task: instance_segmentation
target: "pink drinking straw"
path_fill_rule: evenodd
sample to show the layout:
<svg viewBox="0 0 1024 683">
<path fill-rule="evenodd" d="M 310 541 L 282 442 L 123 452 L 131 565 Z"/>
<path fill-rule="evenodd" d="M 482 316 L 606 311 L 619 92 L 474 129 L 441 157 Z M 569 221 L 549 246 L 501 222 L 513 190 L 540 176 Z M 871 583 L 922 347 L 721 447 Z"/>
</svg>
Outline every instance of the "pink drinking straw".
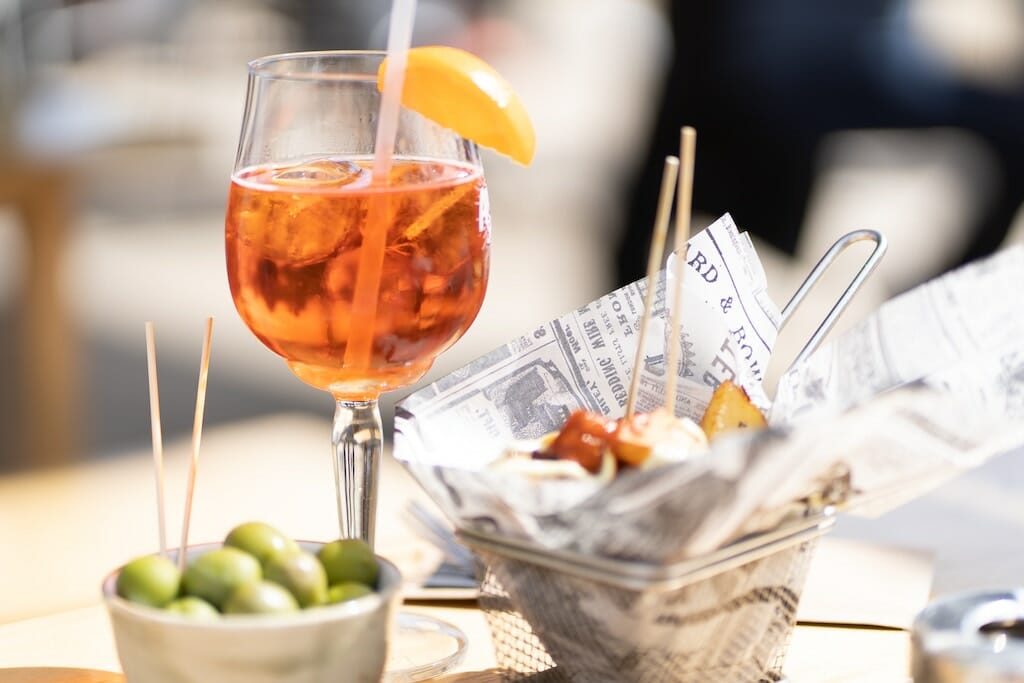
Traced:
<svg viewBox="0 0 1024 683">
<path fill-rule="evenodd" d="M 360 323 L 353 326 L 352 336 L 347 344 L 344 361 L 349 367 L 367 367 L 372 353 L 372 341 L 387 233 L 387 198 L 381 193 L 371 196 L 353 297 L 352 318 Z M 379 114 L 371 181 L 376 186 L 387 186 L 395 147 L 408 52 L 411 42 L 416 0 L 394 0 L 390 20 L 383 92 Z"/>
<path fill-rule="evenodd" d="M 404 84 L 408 52 L 411 42 L 416 0 L 394 0 L 390 17 L 384 85 L 380 107 L 372 173 L 373 181 L 377 183 L 386 183 L 392 161 L 397 133 L 401 96 Z"/>
</svg>

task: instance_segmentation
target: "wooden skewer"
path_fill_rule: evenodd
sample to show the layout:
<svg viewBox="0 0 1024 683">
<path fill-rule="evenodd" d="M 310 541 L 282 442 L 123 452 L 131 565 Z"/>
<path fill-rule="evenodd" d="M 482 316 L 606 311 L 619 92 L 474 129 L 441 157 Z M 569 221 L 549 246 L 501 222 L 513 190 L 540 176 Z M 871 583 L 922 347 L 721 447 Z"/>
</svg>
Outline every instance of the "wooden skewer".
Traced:
<svg viewBox="0 0 1024 683">
<path fill-rule="evenodd" d="M 680 340 L 682 297 L 685 268 L 686 252 L 690 226 L 696 137 L 696 131 L 691 126 L 682 127 L 680 148 L 681 170 L 679 177 L 678 199 L 675 225 L 674 248 L 678 261 L 677 274 L 671 312 L 671 321 L 669 333 L 666 388 L 664 408 L 675 415 L 675 402 L 678 379 L 678 364 Z"/>
<path fill-rule="evenodd" d="M 651 317 L 657 284 L 657 275 L 660 269 L 664 251 L 679 165 L 679 159 L 674 156 L 667 156 L 665 162 L 653 234 L 649 254 L 646 277 L 646 290 L 643 313 L 640 322 L 636 353 L 633 365 L 633 374 L 625 414 L 627 419 L 633 417 L 640 382 L 641 370 L 644 357 L 646 336 Z"/>
<path fill-rule="evenodd" d="M 212 317 L 207 319 L 204 335 L 193 429 L 191 459 L 187 482 L 186 497 L 181 542 L 179 548 L 178 561 L 179 569 L 184 572 L 186 561 L 189 526 L 197 470 L 205 404 L 213 321 Z"/>
<path fill-rule="evenodd" d="M 161 557 L 167 557 L 165 505 L 164 490 L 165 492 L 162 441 L 162 437 L 157 376 L 155 337 L 155 329 L 152 321 L 147 321 L 145 325 L 149 387 L 149 394 L 151 413 L 151 429 L 157 503 L 159 544 Z"/>
</svg>

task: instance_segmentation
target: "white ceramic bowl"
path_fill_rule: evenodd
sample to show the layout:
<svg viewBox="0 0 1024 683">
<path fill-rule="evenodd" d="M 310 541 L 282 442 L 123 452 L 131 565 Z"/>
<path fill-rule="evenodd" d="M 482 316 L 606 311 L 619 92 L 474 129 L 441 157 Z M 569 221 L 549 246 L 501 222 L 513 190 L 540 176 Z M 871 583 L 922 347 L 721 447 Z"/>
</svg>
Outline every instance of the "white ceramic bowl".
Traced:
<svg viewBox="0 0 1024 683">
<path fill-rule="evenodd" d="M 102 590 L 111 618 L 118 654 L 128 683 L 375 683 L 381 680 L 386 662 L 389 636 L 400 596 L 401 574 L 393 564 L 378 556 L 379 578 L 376 593 L 339 604 L 313 608 L 286 615 L 231 615 L 214 622 L 201 622 L 122 599 L 116 594 L 117 569 L 103 581 Z M 221 545 L 216 543 L 189 547 L 189 559 Z M 315 553 L 323 544 L 302 542 L 302 547 Z"/>
</svg>

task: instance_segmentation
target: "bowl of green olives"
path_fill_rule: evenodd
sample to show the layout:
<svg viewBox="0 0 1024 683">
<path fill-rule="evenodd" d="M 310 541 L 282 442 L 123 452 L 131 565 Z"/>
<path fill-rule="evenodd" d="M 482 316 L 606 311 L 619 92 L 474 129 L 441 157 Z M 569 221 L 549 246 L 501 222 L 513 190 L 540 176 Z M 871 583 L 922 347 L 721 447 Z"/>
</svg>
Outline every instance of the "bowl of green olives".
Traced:
<svg viewBox="0 0 1024 683">
<path fill-rule="evenodd" d="M 382 678 L 386 662 L 388 637 L 400 597 L 401 575 L 396 567 L 353 538 L 324 543 L 297 542 L 264 523 L 250 522 L 234 528 L 222 542 L 188 547 L 184 572 L 178 571 L 177 551 L 137 558 L 109 574 L 102 586 L 122 667 L 128 683 L 312 683 L 322 681 L 378 682 Z"/>
</svg>

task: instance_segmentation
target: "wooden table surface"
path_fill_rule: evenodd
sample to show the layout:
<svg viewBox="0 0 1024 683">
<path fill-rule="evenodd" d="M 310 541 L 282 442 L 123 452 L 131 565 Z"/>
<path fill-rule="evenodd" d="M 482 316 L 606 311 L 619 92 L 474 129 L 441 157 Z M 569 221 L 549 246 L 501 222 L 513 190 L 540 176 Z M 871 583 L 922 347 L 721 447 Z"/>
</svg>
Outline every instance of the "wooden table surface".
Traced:
<svg viewBox="0 0 1024 683">
<path fill-rule="evenodd" d="M 0 617 L 0 683 L 103 683 L 94 670 L 117 672 L 119 666 L 107 615 L 99 599 L 99 582 L 108 571 L 135 556 L 155 551 L 157 542 L 154 484 L 149 454 L 138 452 L 43 472 L 0 478 Z M 295 538 L 325 540 L 337 535 L 337 526 L 329 452 L 329 420 L 297 415 L 281 415 L 210 430 L 204 437 L 189 542 L 219 540 L 238 522 L 254 519 L 270 522 Z M 792 683 L 907 682 L 910 640 L 906 630 L 803 625 L 796 628 L 786 661 L 786 673 Z M 395 561 L 413 585 L 435 566 L 440 554 L 405 525 L 403 510 L 410 499 L 430 503 L 401 467 L 388 459 L 382 474 L 377 551 Z M 437 681 L 496 681 L 494 653 L 484 618 L 473 602 L 405 606 L 403 610 L 428 614 L 458 626 L 469 636 L 468 654 L 457 670 Z M 177 546 L 189 449 L 186 442 L 168 444 L 165 450 L 169 537 Z M 881 556 L 871 558 L 873 563 L 888 561 Z"/>
<path fill-rule="evenodd" d="M 120 669 L 105 607 L 98 605 L 32 619 L 0 625 L 0 683 L 86 683 L 94 680 L 94 673 L 78 678 L 67 675 L 67 668 L 116 672 Z M 908 683 L 909 636 L 905 631 L 798 625 L 786 659 L 785 671 L 790 683 Z M 404 610 L 436 617 L 458 627 L 466 633 L 469 644 L 465 658 L 456 670 L 435 680 L 440 683 L 499 682 L 489 633 L 482 613 L 471 603 L 464 606 L 405 606 Z M 65 677 L 43 676 L 49 668 L 65 668 Z M 121 678 L 110 676 L 112 682 Z M 95 683 L 106 683 L 102 678 Z"/>
</svg>

